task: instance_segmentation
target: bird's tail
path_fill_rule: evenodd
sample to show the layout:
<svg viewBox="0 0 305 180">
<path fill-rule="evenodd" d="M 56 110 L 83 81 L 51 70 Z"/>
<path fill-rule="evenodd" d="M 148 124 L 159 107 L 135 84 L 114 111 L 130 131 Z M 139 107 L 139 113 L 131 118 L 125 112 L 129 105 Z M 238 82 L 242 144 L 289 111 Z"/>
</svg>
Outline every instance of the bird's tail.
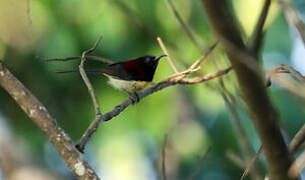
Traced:
<svg viewBox="0 0 305 180">
<path fill-rule="evenodd" d="M 56 73 L 68 73 L 75 72 L 79 72 L 79 70 L 56 70 Z M 89 70 L 85 70 L 85 72 L 94 73 L 100 73 L 102 72 L 98 69 L 87 69 Z"/>
</svg>

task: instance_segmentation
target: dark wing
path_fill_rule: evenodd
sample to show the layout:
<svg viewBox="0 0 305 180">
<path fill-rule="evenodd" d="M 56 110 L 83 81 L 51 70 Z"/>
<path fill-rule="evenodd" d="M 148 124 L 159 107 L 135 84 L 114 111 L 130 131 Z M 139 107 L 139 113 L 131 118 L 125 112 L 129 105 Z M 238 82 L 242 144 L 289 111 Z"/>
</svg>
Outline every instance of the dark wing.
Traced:
<svg viewBox="0 0 305 180">
<path fill-rule="evenodd" d="M 148 65 L 144 63 L 143 59 L 136 59 L 134 60 L 130 60 L 125 62 L 121 62 L 112 64 L 105 68 L 101 69 L 101 72 L 111 76 L 114 78 L 119 79 L 125 80 L 144 81 L 152 81 L 158 62 L 157 60 L 153 65 Z"/>
</svg>

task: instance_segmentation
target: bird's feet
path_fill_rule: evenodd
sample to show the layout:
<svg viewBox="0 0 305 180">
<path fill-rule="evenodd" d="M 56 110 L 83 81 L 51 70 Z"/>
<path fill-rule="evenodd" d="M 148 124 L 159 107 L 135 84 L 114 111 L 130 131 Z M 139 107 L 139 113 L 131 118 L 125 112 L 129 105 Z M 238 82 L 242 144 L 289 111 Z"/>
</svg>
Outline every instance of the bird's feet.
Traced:
<svg viewBox="0 0 305 180">
<path fill-rule="evenodd" d="M 135 103 L 139 102 L 140 99 L 137 92 L 132 93 L 134 94 L 129 94 L 129 97 L 132 102 L 132 104 L 137 104 Z"/>
</svg>

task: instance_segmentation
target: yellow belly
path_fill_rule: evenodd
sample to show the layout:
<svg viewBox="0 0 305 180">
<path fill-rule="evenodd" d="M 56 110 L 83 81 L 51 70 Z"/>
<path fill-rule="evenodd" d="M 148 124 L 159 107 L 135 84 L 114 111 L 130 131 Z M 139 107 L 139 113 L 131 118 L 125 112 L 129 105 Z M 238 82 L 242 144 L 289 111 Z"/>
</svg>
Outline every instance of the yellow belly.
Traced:
<svg viewBox="0 0 305 180">
<path fill-rule="evenodd" d="M 109 76 L 109 82 L 107 82 L 115 88 L 119 90 L 131 93 L 133 93 L 141 90 L 147 86 L 149 82 L 143 81 L 129 81 L 116 79 Z"/>
</svg>

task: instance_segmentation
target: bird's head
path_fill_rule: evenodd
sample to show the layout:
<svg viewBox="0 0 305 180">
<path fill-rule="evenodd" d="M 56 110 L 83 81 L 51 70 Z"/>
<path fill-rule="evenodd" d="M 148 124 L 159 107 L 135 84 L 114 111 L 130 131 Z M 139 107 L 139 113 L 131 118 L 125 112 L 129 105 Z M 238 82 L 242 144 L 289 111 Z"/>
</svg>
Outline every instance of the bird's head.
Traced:
<svg viewBox="0 0 305 180">
<path fill-rule="evenodd" d="M 156 64 L 158 64 L 158 62 L 161 58 L 167 56 L 165 55 L 156 56 L 150 55 L 145 55 L 147 56 L 143 56 L 138 59 L 142 59 L 145 66 L 152 66 Z"/>
</svg>

